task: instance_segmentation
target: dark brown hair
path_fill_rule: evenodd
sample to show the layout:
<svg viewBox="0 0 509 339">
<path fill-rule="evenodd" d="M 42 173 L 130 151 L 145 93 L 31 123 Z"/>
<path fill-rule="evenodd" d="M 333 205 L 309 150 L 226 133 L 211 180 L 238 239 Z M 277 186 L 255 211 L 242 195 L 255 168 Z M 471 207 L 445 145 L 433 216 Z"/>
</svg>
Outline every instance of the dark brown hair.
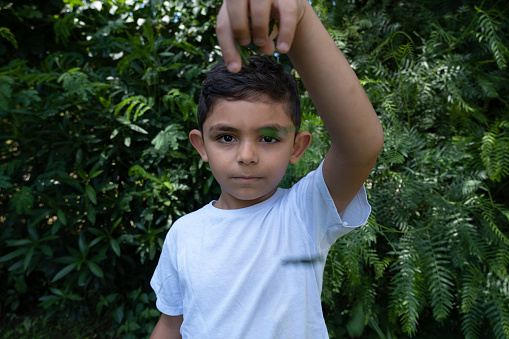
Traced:
<svg viewBox="0 0 509 339">
<path fill-rule="evenodd" d="M 245 100 L 252 101 L 269 99 L 274 102 L 286 104 L 288 114 L 298 132 L 301 122 L 301 116 L 300 99 L 296 80 L 291 74 L 284 70 L 282 66 L 267 57 L 259 56 L 252 56 L 248 58 L 249 64 L 243 64 L 242 69 L 237 73 L 233 73 L 228 70 L 224 61 L 220 61 L 207 72 L 206 78 L 203 83 L 199 100 L 197 117 L 199 130 L 203 132 L 203 125 L 208 115 L 213 109 L 215 104 L 221 99 L 234 101 Z"/>
</svg>

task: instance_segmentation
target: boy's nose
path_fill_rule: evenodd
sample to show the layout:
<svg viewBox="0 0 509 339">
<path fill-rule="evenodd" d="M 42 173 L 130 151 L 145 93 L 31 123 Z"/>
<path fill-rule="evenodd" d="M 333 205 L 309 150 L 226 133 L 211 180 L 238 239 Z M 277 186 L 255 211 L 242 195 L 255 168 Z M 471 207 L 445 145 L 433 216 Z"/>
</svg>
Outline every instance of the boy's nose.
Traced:
<svg viewBox="0 0 509 339">
<path fill-rule="evenodd" d="M 239 150 L 237 159 L 239 163 L 247 164 L 256 163 L 257 163 L 258 159 L 256 150 L 255 149 L 255 144 L 254 146 L 252 142 L 244 142 L 239 145 Z"/>
</svg>

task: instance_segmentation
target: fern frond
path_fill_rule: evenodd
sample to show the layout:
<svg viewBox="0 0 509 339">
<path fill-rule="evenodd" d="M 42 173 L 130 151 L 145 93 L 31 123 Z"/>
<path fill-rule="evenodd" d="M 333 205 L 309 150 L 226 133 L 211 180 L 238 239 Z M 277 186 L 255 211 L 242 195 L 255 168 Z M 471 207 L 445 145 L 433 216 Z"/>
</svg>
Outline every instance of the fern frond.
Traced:
<svg viewBox="0 0 509 339">
<path fill-rule="evenodd" d="M 430 43 L 433 45 L 438 44 L 442 44 L 446 46 L 450 46 L 454 43 L 456 42 L 456 37 L 452 34 L 451 33 L 446 31 L 438 22 L 434 22 L 431 26 L 435 29 L 430 33 L 430 39 L 431 39 Z"/>
<path fill-rule="evenodd" d="M 362 245 L 359 240 L 354 237 L 349 237 L 344 239 L 340 244 L 339 249 L 340 258 L 343 268 L 347 275 L 350 285 L 360 285 L 361 281 L 361 270 L 359 264 L 359 250 Z"/>
<path fill-rule="evenodd" d="M 496 214 L 498 206 L 492 201 L 491 197 L 487 198 L 483 195 L 482 195 L 477 198 L 478 207 L 480 208 L 482 216 L 485 222 L 487 222 L 490 228 L 494 235 L 496 235 L 497 239 L 503 243 L 507 246 L 509 246 L 509 239 L 500 229 L 497 224 Z"/>
<path fill-rule="evenodd" d="M 152 98 L 147 99 L 147 98 L 141 95 L 136 96 L 132 96 L 125 99 L 120 102 L 116 107 L 114 111 L 114 115 L 118 115 L 127 105 L 127 108 L 124 113 L 124 117 L 127 121 L 131 119 L 131 114 L 134 110 L 134 114 L 132 116 L 133 120 L 135 121 L 145 113 L 152 108 L 154 99 Z"/>
<path fill-rule="evenodd" d="M 479 301 L 478 299 L 481 292 L 481 288 L 485 283 L 485 279 L 484 275 L 481 271 L 478 266 L 468 262 L 466 271 L 463 277 L 461 292 L 461 311 L 464 313 L 470 313 Z"/>
<path fill-rule="evenodd" d="M 507 131 L 502 127 L 504 122 L 500 122 L 496 121 L 484 135 L 482 139 L 480 156 L 490 178 L 495 181 L 500 182 L 501 180 L 509 175 L 509 131 Z"/>
<path fill-rule="evenodd" d="M 452 274 L 447 266 L 450 264 L 450 256 L 448 255 L 447 240 L 436 237 L 435 238 L 426 240 L 427 244 L 423 248 L 423 252 L 422 259 L 423 265 L 426 269 L 424 271 L 428 286 L 429 296 L 434 317 L 438 321 L 442 321 L 447 318 L 453 305 L 453 297 L 452 290 L 454 286 Z"/>
<path fill-rule="evenodd" d="M 14 34 L 6 27 L 0 27 L 0 37 L 2 37 L 11 43 L 14 48 L 18 48 L 18 44 Z"/>
<path fill-rule="evenodd" d="M 71 30 L 74 28 L 75 24 L 75 16 L 70 14 L 70 15 L 63 16 L 56 21 L 54 25 L 54 29 L 56 40 L 57 43 L 61 41 L 62 42 L 67 43 L 71 35 Z"/>
<path fill-rule="evenodd" d="M 195 113 L 197 109 L 197 105 L 189 95 L 185 93 L 183 93 L 178 89 L 173 89 L 167 93 L 162 99 L 165 107 L 171 109 L 172 113 L 175 113 L 177 107 L 182 115 L 184 121 L 188 121 L 190 117 L 194 117 Z"/>
<path fill-rule="evenodd" d="M 508 277 L 509 259 L 509 250 L 506 248 L 499 248 L 496 252 L 491 263 L 493 271 L 495 272 L 498 277 Z M 507 288 L 509 294 L 509 287 L 508 289 Z"/>
<path fill-rule="evenodd" d="M 70 95 L 77 95 L 83 100 L 87 100 L 89 94 L 94 94 L 94 87 L 93 83 L 89 80 L 87 75 L 78 68 L 73 68 L 64 73 L 58 78 L 57 82 L 62 84 L 63 89 Z"/>
<path fill-rule="evenodd" d="M 387 261 L 381 260 L 378 255 L 376 251 L 376 250 L 369 248 L 364 248 L 364 246 L 361 250 L 361 255 L 366 265 L 372 266 L 375 272 L 375 279 L 378 279 L 382 277 L 388 264 Z"/>
<path fill-rule="evenodd" d="M 402 324 L 402 330 L 409 335 L 416 334 L 419 316 L 423 308 L 423 303 L 422 272 L 416 264 L 416 260 L 415 256 L 416 250 L 410 247 L 410 244 L 405 244 L 406 248 L 402 248 L 399 252 L 399 256 L 392 266 L 391 271 L 396 272 L 391 279 L 391 284 L 393 288 L 391 292 L 389 306 L 392 314 L 401 320 Z"/>
<path fill-rule="evenodd" d="M 481 31 L 477 33 L 477 37 L 481 43 L 486 40 L 490 49 L 494 56 L 499 69 L 505 69 L 507 66 L 506 56 L 509 56 L 509 50 L 496 32 L 501 28 L 501 23 L 494 18 L 495 13 L 485 11 L 477 7 L 475 7 L 479 15 L 479 23 Z"/>
<path fill-rule="evenodd" d="M 499 96 L 496 85 L 494 84 L 493 80 L 493 75 L 484 76 L 482 75 L 478 75 L 480 76 L 476 76 L 476 79 L 477 83 L 482 90 L 483 94 L 484 94 L 483 97 L 490 98 L 496 98 Z"/>
<path fill-rule="evenodd" d="M 164 130 L 159 132 L 155 138 L 151 142 L 151 143 L 156 151 L 163 156 L 167 154 L 171 147 L 174 151 L 178 149 L 179 145 L 179 140 L 187 140 L 187 135 L 179 127 L 179 125 L 173 124 L 169 124 Z"/>
<path fill-rule="evenodd" d="M 340 293 L 341 287 L 345 279 L 346 275 L 344 271 L 339 258 L 339 254 L 337 249 L 338 245 L 334 245 L 331 249 L 327 258 L 324 272 L 323 281 L 323 288 L 321 298 L 324 303 L 330 308 L 333 308 L 335 303 L 334 300 L 334 294 Z"/>
<path fill-rule="evenodd" d="M 479 302 L 474 304 L 472 308 L 466 313 L 462 315 L 461 320 L 461 329 L 466 339 L 480 339 L 481 325 L 482 327 L 484 316 L 484 312 L 483 303 Z"/>
<path fill-rule="evenodd" d="M 487 304 L 486 312 L 486 316 L 489 321 L 496 338 L 499 339 L 505 339 L 509 337 L 509 298 L 504 298 L 499 294 L 501 298 L 491 299 Z M 492 293 L 492 296 L 496 296 L 497 293 Z"/>
</svg>

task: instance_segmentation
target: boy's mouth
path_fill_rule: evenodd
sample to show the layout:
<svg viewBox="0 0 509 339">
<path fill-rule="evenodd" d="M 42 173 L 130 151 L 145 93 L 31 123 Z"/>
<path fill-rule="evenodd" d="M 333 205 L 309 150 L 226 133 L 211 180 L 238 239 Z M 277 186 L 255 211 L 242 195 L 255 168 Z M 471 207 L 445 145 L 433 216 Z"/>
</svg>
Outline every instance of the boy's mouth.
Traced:
<svg viewBox="0 0 509 339">
<path fill-rule="evenodd" d="M 237 176 L 232 178 L 235 179 L 233 180 L 243 183 L 252 183 L 257 181 L 261 179 L 261 177 L 249 176 Z"/>
</svg>

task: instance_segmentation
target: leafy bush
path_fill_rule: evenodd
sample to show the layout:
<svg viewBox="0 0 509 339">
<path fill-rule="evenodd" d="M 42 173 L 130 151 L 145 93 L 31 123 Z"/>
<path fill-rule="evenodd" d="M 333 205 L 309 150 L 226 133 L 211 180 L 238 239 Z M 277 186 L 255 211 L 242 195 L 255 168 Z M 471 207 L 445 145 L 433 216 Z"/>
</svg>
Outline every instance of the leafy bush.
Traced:
<svg viewBox="0 0 509 339">
<path fill-rule="evenodd" d="M 210 199 L 218 191 L 212 181 L 201 179 L 212 176 L 187 141 L 187 132 L 195 126 L 195 99 L 200 77 L 210 58 L 215 58 L 214 45 L 199 49 L 195 39 L 211 37 L 206 24 L 192 32 L 178 26 L 197 20 L 210 19 L 213 14 L 213 3 L 203 3 L 197 7 L 176 2 L 146 6 L 140 1 L 130 5 L 110 1 L 81 4 L 77 1 L 53 7 L 38 7 L 17 3 L 2 10 L 12 14 L 11 24 L 18 46 L 26 46 L 18 23 L 32 20 L 56 32 L 46 39 L 47 52 L 29 56 L 26 48 L 4 47 L 2 57 L 4 64 L 0 69 L 2 136 L 0 178 L 2 241 L 0 268 L 7 279 L 2 280 L 2 311 L 4 317 L 13 319 L 39 304 L 47 317 L 59 316 L 74 320 L 84 317 L 109 317 L 118 327 L 116 336 L 133 337 L 150 333 L 159 315 L 149 283 L 166 232 L 173 220 Z"/>
<path fill-rule="evenodd" d="M 404 336 L 431 337 L 447 336 L 473 338 L 489 337 L 502 338 L 509 336 L 509 295 L 508 291 L 509 237 L 508 172 L 509 168 L 508 123 L 508 101 L 506 64 L 508 39 L 507 10 L 495 2 L 443 2 L 433 1 L 368 3 L 364 6 L 343 1 L 328 7 L 326 19 L 334 36 L 355 69 L 381 119 L 385 133 L 385 145 L 367 185 L 374 212 L 367 226 L 338 242 L 331 253 L 327 278 L 333 293 L 326 291 L 326 303 L 341 307 L 330 319 L 329 329 L 339 336 L 347 334 L 388 338 Z"/>
</svg>

